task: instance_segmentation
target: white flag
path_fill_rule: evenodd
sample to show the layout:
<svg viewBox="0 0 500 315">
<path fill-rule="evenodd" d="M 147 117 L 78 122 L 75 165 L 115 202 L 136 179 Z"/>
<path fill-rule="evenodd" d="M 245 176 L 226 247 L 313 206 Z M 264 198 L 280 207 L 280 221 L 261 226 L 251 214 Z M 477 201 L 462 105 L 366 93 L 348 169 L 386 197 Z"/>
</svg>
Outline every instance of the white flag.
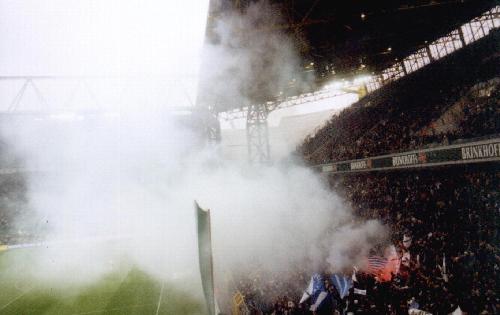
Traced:
<svg viewBox="0 0 500 315">
<path fill-rule="evenodd" d="M 301 299 L 300 300 L 299 304 L 301 304 L 305 302 L 312 294 L 313 290 L 313 278 L 312 276 L 310 282 L 303 295 Z"/>
</svg>

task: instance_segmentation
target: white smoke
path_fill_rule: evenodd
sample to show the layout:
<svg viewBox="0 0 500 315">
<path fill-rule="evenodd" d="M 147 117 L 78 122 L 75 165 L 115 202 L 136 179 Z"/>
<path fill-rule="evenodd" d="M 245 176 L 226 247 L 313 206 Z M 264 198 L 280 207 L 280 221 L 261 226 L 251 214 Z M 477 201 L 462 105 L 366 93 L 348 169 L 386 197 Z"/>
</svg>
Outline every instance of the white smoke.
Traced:
<svg viewBox="0 0 500 315">
<path fill-rule="evenodd" d="M 200 148 L 195 134 L 176 122 L 176 118 L 152 108 L 141 108 L 139 104 L 133 108 L 122 111 L 118 116 L 93 118 L 89 117 L 68 121 L 55 120 L 29 121 L 3 130 L 2 134 L 23 160 L 24 166 L 37 172 L 25 173 L 28 184 L 28 203 L 37 224 L 31 228 L 39 232 L 46 241 L 59 242 L 37 250 L 35 260 L 30 263 L 29 273 L 52 283 L 88 283 L 100 278 L 118 265 L 133 264 L 155 276 L 169 279 L 180 278 L 198 279 L 195 218 L 193 200 L 212 210 L 214 257 L 219 279 L 224 277 L 223 273 L 247 269 L 256 264 L 271 272 L 284 272 L 294 265 L 300 264 L 312 270 L 326 265 L 335 270 L 341 270 L 359 261 L 371 247 L 383 238 L 383 228 L 375 221 L 363 223 L 354 218 L 349 208 L 316 173 L 298 164 L 252 167 L 245 164 L 223 161 L 213 151 Z M 229 15 L 227 22 L 222 21 L 218 28 L 222 45 L 209 48 L 211 58 L 229 63 L 234 72 L 229 72 L 225 62 L 221 72 L 206 74 L 210 81 L 203 83 L 241 103 L 252 99 L 254 91 L 242 93 L 248 83 L 248 76 L 255 80 L 254 61 L 265 62 L 256 68 L 264 73 L 259 88 L 279 89 L 291 77 L 301 77 L 297 65 L 297 56 L 288 38 L 281 35 L 249 30 L 249 45 L 241 46 L 240 38 L 232 45 L 234 24 L 248 31 L 258 13 L 263 13 L 263 19 L 270 16 L 256 6 L 248 10 L 248 15 Z M 26 222 L 18 222 L 20 226 L 27 227 Z M 232 30 L 225 29 L 226 22 Z"/>
<path fill-rule="evenodd" d="M 252 104 L 261 103 L 286 93 L 297 95 L 302 91 L 314 85 L 312 74 L 304 72 L 301 58 L 297 49 L 297 42 L 290 37 L 290 29 L 286 26 L 288 22 L 280 13 L 280 7 L 273 5 L 268 1 L 262 0 L 251 4 L 242 10 L 231 10 L 223 12 L 213 22 L 212 30 L 209 34 L 204 51 L 203 71 L 201 78 L 199 101 L 214 106 L 220 110 L 246 106 Z"/>
</svg>

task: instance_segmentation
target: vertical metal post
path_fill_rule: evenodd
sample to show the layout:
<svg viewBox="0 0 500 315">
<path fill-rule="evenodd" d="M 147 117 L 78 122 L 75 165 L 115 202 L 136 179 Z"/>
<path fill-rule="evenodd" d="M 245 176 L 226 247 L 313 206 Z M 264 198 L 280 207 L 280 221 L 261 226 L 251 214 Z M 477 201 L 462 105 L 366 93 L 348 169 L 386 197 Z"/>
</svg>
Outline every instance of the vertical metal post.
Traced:
<svg viewBox="0 0 500 315">
<path fill-rule="evenodd" d="M 458 26 L 458 32 L 460 40 L 462 44 L 462 47 L 465 47 L 467 45 L 465 39 L 461 25 L 459 28 Z"/>
<path fill-rule="evenodd" d="M 248 158 L 250 163 L 258 162 L 261 163 L 271 163 L 269 137 L 267 120 L 268 110 L 265 104 L 261 104 L 259 105 L 251 105 L 248 107 L 246 127 L 247 138 Z"/>
<path fill-rule="evenodd" d="M 427 54 L 431 62 L 435 60 L 435 59 L 432 54 L 430 47 L 430 45 L 426 45 L 425 49 L 426 49 Z"/>
<path fill-rule="evenodd" d="M 207 118 L 206 126 L 206 130 L 208 139 L 208 144 L 214 146 L 220 143 L 221 141 L 221 133 L 220 122 L 218 118 L 218 114 L 210 110 L 209 109 L 209 114 Z"/>
<path fill-rule="evenodd" d="M 213 106 L 209 106 L 205 107 L 199 105 L 196 110 L 193 114 L 197 117 L 197 120 L 202 126 L 205 137 L 206 135 L 207 144 L 210 146 L 215 146 L 220 143 L 221 139 L 221 131 L 219 119 L 218 114 L 215 110 Z"/>
<path fill-rule="evenodd" d="M 401 67 L 403 71 L 404 75 L 408 75 L 408 72 L 404 63 L 404 61 L 399 62 L 401 65 Z"/>
</svg>

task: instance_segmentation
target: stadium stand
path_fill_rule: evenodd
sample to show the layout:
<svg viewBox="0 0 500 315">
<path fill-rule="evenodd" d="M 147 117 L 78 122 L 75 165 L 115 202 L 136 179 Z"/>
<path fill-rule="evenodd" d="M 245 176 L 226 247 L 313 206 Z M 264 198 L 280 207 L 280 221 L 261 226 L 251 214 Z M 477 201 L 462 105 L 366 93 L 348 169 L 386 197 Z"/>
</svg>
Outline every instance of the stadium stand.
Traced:
<svg viewBox="0 0 500 315">
<path fill-rule="evenodd" d="M 413 298 L 419 304 L 418 308 L 433 314 L 449 314 L 458 308 L 471 314 L 497 314 L 500 309 L 500 300 L 497 294 L 500 283 L 500 233 L 500 206 L 499 199 L 500 169 L 494 165 L 493 164 L 445 167 L 437 169 L 385 172 L 375 172 L 355 175 L 349 174 L 331 177 L 331 186 L 352 204 L 354 210 L 360 217 L 379 220 L 389 226 L 400 257 L 407 257 L 407 261 L 402 258 L 399 272 L 388 282 L 377 281 L 373 276 L 359 272 L 347 298 L 343 300 L 337 297 L 334 309 L 340 312 L 346 310 L 358 314 L 408 314 L 409 306 L 407 302 Z M 257 272 L 239 280 L 237 287 L 247 299 L 251 309 L 268 314 L 311 314 L 309 302 L 298 304 L 304 288 L 296 286 L 306 284 L 310 275 L 299 267 L 286 278 L 266 275 L 265 281 Z M 411 246 L 402 243 L 405 236 L 411 238 Z M 355 289 L 366 290 L 366 295 L 353 293 Z M 272 303 L 263 303 L 269 297 L 273 298 Z"/>
<path fill-rule="evenodd" d="M 375 306 L 376 311 L 371 314 L 391 314 L 391 308 L 396 309 L 396 313 L 407 312 L 406 302 L 414 296 L 422 309 L 433 314 L 449 314 L 460 304 L 461 309 L 471 314 L 494 314 L 498 312 L 499 300 L 495 292 L 500 284 L 499 271 L 499 202 L 498 189 L 500 181 L 500 169 L 494 165 L 482 165 L 480 166 L 452 167 L 416 171 L 378 172 L 367 175 L 349 175 L 334 179 L 332 185 L 338 189 L 344 189 L 348 199 L 352 200 L 356 212 L 363 217 L 376 218 L 386 223 L 391 228 L 393 244 L 399 244 L 400 252 L 408 250 L 410 259 L 407 264 L 402 263 L 399 275 L 388 285 L 372 288 L 373 294 L 367 295 L 364 308 Z M 406 250 L 402 243 L 404 233 L 412 237 L 412 245 Z M 444 257 L 447 270 L 445 274 L 442 269 Z M 352 301 L 351 305 L 355 308 L 361 308 Z M 387 298 L 378 298 L 381 294 Z"/>
<path fill-rule="evenodd" d="M 421 169 L 335 174 L 328 175 L 331 188 L 345 198 L 359 217 L 379 220 L 391 230 L 391 240 L 397 251 L 398 270 L 392 273 L 389 282 L 360 270 L 343 276 L 354 280 L 349 295 L 344 299 L 340 297 L 338 289 L 326 280 L 324 286 L 331 300 L 326 308 L 316 312 L 311 312 L 312 297 L 302 304 L 300 300 L 312 272 L 301 265 L 287 276 L 252 273 L 240 277 L 234 285 L 245 299 L 245 306 L 251 314 L 401 314 L 500 314 L 500 300 L 498 293 L 500 285 L 500 200 L 499 196 L 500 170 L 496 162 L 465 165 L 452 165 Z M 468 47 L 381 88 L 332 118 L 325 126 L 303 142 L 298 151 L 310 165 L 367 157 L 498 136 L 500 132 L 499 90 L 500 86 L 498 43 L 500 32 L 496 31 L 487 37 Z M 328 277 L 326 270 L 323 279 Z"/>
<path fill-rule="evenodd" d="M 2 174 L 0 177 L 0 245 L 5 244 L 15 244 L 34 240 L 33 239 L 29 232 L 19 228 L 20 225 L 15 224 L 15 219 L 20 220 L 26 219 L 26 216 L 29 214 L 26 197 L 26 186 L 23 177 L 18 173 L 14 173 L 12 174 Z"/>
<path fill-rule="evenodd" d="M 489 36 L 467 47 L 382 88 L 331 118 L 329 122 L 313 136 L 307 139 L 298 149 L 309 163 L 314 164 L 353 159 L 413 149 L 441 141 L 449 141 L 464 137 L 495 134 L 499 132 L 498 119 L 498 78 L 499 68 L 498 43 L 500 31 L 496 30 Z M 456 118 L 461 122 L 461 128 L 452 132 L 440 133 L 435 132 L 432 127 L 451 108 L 459 103 L 465 104 L 463 117 Z M 481 124 L 480 132 L 472 132 Z"/>
</svg>

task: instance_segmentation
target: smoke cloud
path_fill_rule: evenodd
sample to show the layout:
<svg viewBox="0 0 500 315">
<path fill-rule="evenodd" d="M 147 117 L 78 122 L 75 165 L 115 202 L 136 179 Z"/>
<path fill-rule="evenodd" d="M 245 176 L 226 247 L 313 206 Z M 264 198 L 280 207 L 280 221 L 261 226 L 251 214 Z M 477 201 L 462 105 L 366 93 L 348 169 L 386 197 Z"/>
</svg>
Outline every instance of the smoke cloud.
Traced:
<svg viewBox="0 0 500 315">
<path fill-rule="evenodd" d="M 323 179 L 299 163 L 277 164 L 273 166 L 254 166 L 222 160 L 215 151 L 200 146 L 197 134 L 178 122 L 178 118 L 156 108 L 143 107 L 139 105 L 109 117 L 85 117 L 66 119 L 27 120 L 17 126 L 3 124 L 2 135 L 22 161 L 23 166 L 33 171 L 26 173 L 28 206 L 33 215 L 29 223 L 21 219 L 17 224 L 24 229 L 36 231 L 44 241 L 53 242 L 37 251 L 26 272 L 54 285 L 92 282 L 114 269 L 133 264 L 161 279 L 190 279 L 191 284 L 198 286 L 196 234 L 193 200 L 212 210 L 212 225 L 217 280 L 222 287 L 228 273 L 238 273 L 257 265 L 269 272 L 282 273 L 299 264 L 312 271 L 324 268 L 339 271 L 359 263 L 372 246 L 383 241 L 385 229 L 376 221 L 362 222 L 353 216 L 347 204 L 331 190 Z M 261 20 L 279 19 L 274 11 L 267 11 L 258 6 L 252 6 L 243 14 L 230 14 L 217 25 L 218 44 L 210 44 L 205 53 L 205 59 L 217 66 L 203 75 L 203 84 L 224 97 L 243 104 L 272 94 L 288 84 L 289 78 L 300 78 L 298 57 L 290 40 L 282 34 L 270 33 L 257 27 Z"/>
<path fill-rule="evenodd" d="M 242 11 L 236 10 L 223 12 L 221 16 L 215 19 L 213 29 L 205 46 L 204 55 L 203 73 L 201 73 L 200 95 L 199 101 L 212 105 L 222 111 L 227 109 L 261 103 L 277 97 L 284 93 L 295 95 L 314 85 L 313 76 L 309 73 L 302 71 L 302 61 L 297 49 L 297 45 L 287 33 L 287 22 L 280 12 L 280 8 L 264 0 L 253 3 Z"/>
</svg>

